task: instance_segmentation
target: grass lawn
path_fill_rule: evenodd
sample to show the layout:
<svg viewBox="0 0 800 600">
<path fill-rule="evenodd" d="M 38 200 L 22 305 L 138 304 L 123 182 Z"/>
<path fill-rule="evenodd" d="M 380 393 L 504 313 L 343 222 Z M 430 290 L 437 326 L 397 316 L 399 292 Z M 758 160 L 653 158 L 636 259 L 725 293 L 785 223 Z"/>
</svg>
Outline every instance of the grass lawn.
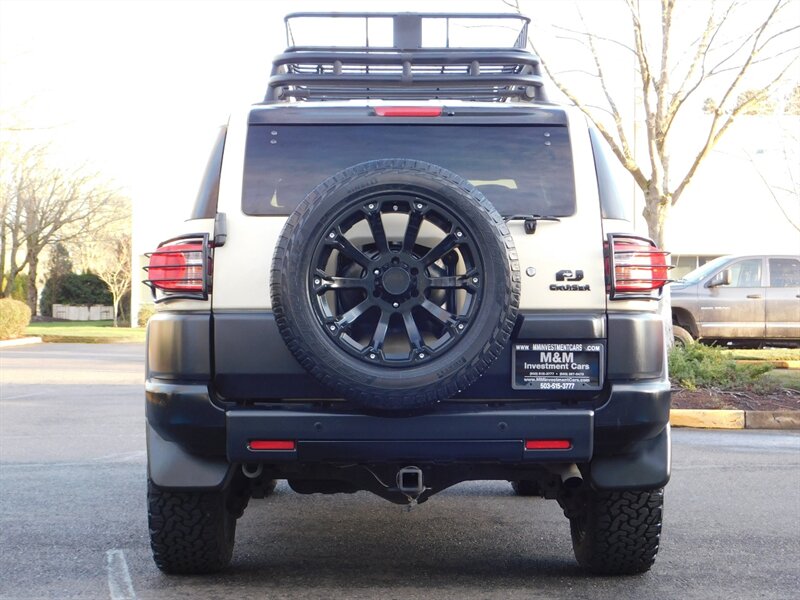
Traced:
<svg viewBox="0 0 800 600">
<path fill-rule="evenodd" d="M 800 360 L 800 348 L 765 348 L 763 349 L 741 349 L 723 350 L 736 360 Z"/>
<path fill-rule="evenodd" d="M 31 323 L 25 331 L 26 335 L 40 337 L 46 342 L 91 343 L 136 342 L 145 342 L 145 328 L 113 327 L 113 321 L 107 321 L 40 322 Z"/>
<path fill-rule="evenodd" d="M 800 370 L 796 369 L 775 369 L 763 375 L 764 380 L 776 383 L 778 385 L 782 388 L 786 388 L 800 391 Z"/>
</svg>

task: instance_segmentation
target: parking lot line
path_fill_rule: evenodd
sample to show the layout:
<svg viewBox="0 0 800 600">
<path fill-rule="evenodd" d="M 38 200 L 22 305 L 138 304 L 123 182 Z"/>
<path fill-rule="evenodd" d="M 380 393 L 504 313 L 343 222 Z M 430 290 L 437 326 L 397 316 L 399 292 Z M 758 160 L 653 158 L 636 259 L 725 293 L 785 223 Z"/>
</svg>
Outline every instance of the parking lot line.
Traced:
<svg viewBox="0 0 800 600">
<path fill-rule="evenodd" d="M 132 582 L 123 550 L 117 549 L 107 551 L 106 555 L 107 559 L 107 572 L 110 595 L 111 600 L 135 600 L 136 596 L 134 591 Z"/>
</svg>

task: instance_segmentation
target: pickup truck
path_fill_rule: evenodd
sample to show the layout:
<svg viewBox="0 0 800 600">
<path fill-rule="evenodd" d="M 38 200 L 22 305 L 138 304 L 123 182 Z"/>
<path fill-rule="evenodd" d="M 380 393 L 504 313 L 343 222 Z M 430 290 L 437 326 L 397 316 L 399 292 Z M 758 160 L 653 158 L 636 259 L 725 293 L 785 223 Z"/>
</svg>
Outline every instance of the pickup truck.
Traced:
<svg viewBox="0 0 800 600">
<path fill-rule="evenodd" d="M 685 345 L 697 340 L 759 346 L 765 343 L 800 344 L 800 256 L 786 255 L 730 255 L 713 259 L 671 285 L 673 331 L 676 345 Z"/>
</svg>

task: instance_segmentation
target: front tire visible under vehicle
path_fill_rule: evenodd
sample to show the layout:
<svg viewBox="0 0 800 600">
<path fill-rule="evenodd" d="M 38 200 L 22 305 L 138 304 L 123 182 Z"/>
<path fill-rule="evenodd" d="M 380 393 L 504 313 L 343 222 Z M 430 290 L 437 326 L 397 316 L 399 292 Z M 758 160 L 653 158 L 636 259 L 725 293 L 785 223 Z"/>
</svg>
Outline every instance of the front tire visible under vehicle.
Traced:
<svg viewBox="0 0 800 600">
<path fill-rule="evenodd" d="M 677 347 L 686 347 L 694 343 L 695 341 L 692 335 L 685 329 L 677 325 L 673 325 L 673 335 L 674 345 Z"/>
<path fill-rule="evenodd" d="M 570 523 L 574 554 L 580 566 L 596 574 L 609 575 L 621 575 L 643 573 L 650 569 L 658 552 L 662 522 L 663 502 L 663 488 L 650 491 L 603 492 L 591 490 L 587 491 L 581 509 L 570 517 Z"/>
<path fill-rule="evenodd" d="M 152 551 L 155 563 L 160 570 L 170 574 L 203 574 L 216 572 L 227 566 L 231 560 L 234 543 L 237 514 L 228 507 L 228 493 L 221 491 L 164 491 L 148 480 L 148 519 Z"/>
</svg>

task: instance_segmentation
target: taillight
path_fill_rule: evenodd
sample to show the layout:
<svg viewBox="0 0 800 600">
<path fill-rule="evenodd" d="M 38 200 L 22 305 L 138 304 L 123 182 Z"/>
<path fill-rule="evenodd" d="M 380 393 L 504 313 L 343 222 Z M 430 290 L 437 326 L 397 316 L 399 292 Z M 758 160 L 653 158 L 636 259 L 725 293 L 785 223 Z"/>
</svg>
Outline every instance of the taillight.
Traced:
<svg viewBox="0 0 800 600">
<path fill-rule="evenodd" d="M 206 299 L 208 290 L 208 277 L 210 260 L 208 254 L 208 235 L 179 238 L 162 244 L 150 256 L 149 264 L 146 268 L 149 277 L 144 281 L 153 290 L 156 302 L 168 299 L 188 298 Z M 156 289 L 163 293 L 156 295 Z"/>
<path fill-rule="evenodd" d="M 437 117 L 442 115 L 442 107 L 430 106 L 378 106 L 374 108 L 376 116 L 393 117 Z"/>
<path fill-rule="evenodd" d="M 611 299 L 652 299 L 658 297 L 657 293 L 669 282 L 668 271 L 672 268 L 667 261 L 668 252 L 658 249 L 654 242 L 646 238 L 627 235 L 609 234 L 607 245 L 607 280 Z"/>
</svg>

